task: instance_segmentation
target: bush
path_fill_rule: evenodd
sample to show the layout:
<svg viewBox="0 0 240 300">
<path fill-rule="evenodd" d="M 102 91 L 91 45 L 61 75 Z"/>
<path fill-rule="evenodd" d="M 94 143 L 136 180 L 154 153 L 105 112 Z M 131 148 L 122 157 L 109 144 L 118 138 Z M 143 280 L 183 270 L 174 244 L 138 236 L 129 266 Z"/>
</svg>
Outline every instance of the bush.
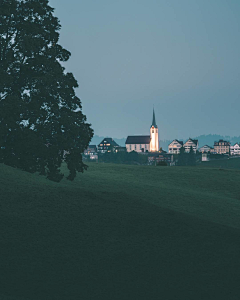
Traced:
<svg viewBox="0 0 240 300">
<path fill-rule="evenodd" d="M 168 166 L 167 162 L 165 161 L 159 161 L 157 164 L 157 166 Z"/>
</svg>

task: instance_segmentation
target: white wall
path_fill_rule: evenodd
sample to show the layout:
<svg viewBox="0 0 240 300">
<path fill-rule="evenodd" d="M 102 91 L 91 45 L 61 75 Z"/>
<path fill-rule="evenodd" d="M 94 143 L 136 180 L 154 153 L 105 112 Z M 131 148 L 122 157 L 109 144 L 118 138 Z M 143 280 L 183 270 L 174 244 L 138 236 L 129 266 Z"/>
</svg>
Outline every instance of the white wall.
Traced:
<svg viewBox="0 0 240 300">
<path fill-rule="evenodd" d="M 180 148 L 181 150 L 182 145 L 176 141 L 174 141 L 170 144 L 169 144 L 168 148 L 168 152 L 172 154 L 179 154 L 180 152 Z"/>
<path fill-rule="evenodd" d="M 127 152 L 135 151 L 138 152 L 142 152 L 142 148 L 144 148 L 144 152 L 149 151 L 150 149 L 150 145 L 148 144 L 126 144 L 126 148 Z"/>
<path fill-rule="evenodd" d="M 240 155 L 240 146 L 237 144 L 233 145 L 235 146 L 230 146 L 230 151 L 231 155 Z"/>
<path fill-rule="evenodd" d="M 158 132 L 158 128 L 151 127 L 150 130 L 150 139 L 151 137 L 150 146 L 150 151 L 153 152 L 159 151 L 159 143 Z"/>
<path fill-rule="evenodd" d="M 188 140 L 184 145 L 185 151 L 186 153 L 190 152 L 191 147 L 192 147 L 194 152 L 196 153 L 198 146 L 199 145 L 194 144 L 192 141 Z"/>
</svg>

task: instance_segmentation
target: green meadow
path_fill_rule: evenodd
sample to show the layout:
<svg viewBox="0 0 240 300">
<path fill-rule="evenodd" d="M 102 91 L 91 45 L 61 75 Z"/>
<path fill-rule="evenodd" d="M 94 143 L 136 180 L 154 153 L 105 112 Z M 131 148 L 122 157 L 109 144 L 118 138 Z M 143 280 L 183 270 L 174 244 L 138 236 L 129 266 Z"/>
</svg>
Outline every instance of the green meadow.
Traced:
<svg viewBox="0 0 240 300">
<path fill-rule="evenodd" d="M 240 300 L 240 159 L 231 159 L 220 163 L 207 162 L 198 167 L 160 167 L 89 163 L 89 170 L 79 175 L 73 183 L 65 180 L 59 183 L 51 182 L 36 174 L 30 174 L 0 164 L 0 229 L 0 300 L 27 300 L 120 299 L 205 300 L 217 299 L 232 300 Z"/>
</svg>

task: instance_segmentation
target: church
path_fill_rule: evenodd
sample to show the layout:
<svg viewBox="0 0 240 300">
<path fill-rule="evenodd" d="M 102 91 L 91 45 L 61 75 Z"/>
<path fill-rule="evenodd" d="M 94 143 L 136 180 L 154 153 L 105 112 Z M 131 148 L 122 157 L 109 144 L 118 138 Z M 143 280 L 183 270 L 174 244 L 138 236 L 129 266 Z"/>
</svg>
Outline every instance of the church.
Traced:
<svg viewBox="0 0 240 300">
<path fill-rule="evenodd" d="M 144 136 L 145 135 L 135 136 L 128 136 L 126 142 L 125 141 L 126 147 L 126 151 L 129 152 L 133 151 L 140 152 L 155 152 L 159 151 L 159 145 L 158 128 L 156 124 L 155 112 L 153 109 L 153 115 L 152 124 L 150 128 L 150 135 Z"/>
</svg>

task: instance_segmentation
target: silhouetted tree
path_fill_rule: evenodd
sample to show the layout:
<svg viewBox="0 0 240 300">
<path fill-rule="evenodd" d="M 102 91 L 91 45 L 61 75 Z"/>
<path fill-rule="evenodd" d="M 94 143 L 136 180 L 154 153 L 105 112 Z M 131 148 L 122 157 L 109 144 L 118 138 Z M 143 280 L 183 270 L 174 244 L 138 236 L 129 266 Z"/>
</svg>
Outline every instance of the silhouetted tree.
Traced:
<svg viewBox="0 0 240 300">
<path fill-rule="evenodd" d="M 190 152 L 188 154 L 187 165 L 192 166 L 196 165 L 196 155 L 193 149 L 193 147 L 190 147 Z"/>
<path fill-rule="evenodd" d="M 148 160 L 148 157 L 145 155 L 139 154 L 135 151 L 130 152 L 122 151 L 116 153 L 112 152 L 107 152 L 103 154 L 99 154 L 99 161 L 102 162 L 109 163 L 128 164 L 147 164 Z"/>
<path fill-rule="evenodd" d="M 186 148 L 182 147 L 180 148 L 180 152 L 178 156 L 178 160 L 177 165 L 180 166 L 186 166 L 187 164 L 187 156 L 186 158 L 187 153 L 185 153 L 185 149 Z"/>
<path fill-rule="evenodd" d="M 192 147 L 190 147 L 190 149 L 189 153 L 186 153 L 184 147 L 181 147 L 180 150 L 180 154 L 178 156 L 178 161 L 177 165 L 180 166 L 192 166 L 196 165 L 196 155 Z"/>
<path fill-rule="evenodd" d="M 81 155 L 89 143 L 93 134 L 90 124 L 86 123 L 86 117 L 82 112 L 81 100 L 76 96 L 74 89 L 79 86 L 72 73 L 67 73 L 61 63 L 67 61 L 71 53 L 58 44 L 60 25 L 59 21 L 53 14 L 53 9 L 48 4 L 48 0 L 0 0 L 0 162 L 31 172 L 39 172 L 54 181 L 60 181 L 64 175 L 60 173 L 60 168 L 64 151 L 66 151 L 66 162 L 70 172 L 68 179 L 73 180 L 77 172 L 82 172 L 87 166 L 83 164 Z"/>
</svg>

